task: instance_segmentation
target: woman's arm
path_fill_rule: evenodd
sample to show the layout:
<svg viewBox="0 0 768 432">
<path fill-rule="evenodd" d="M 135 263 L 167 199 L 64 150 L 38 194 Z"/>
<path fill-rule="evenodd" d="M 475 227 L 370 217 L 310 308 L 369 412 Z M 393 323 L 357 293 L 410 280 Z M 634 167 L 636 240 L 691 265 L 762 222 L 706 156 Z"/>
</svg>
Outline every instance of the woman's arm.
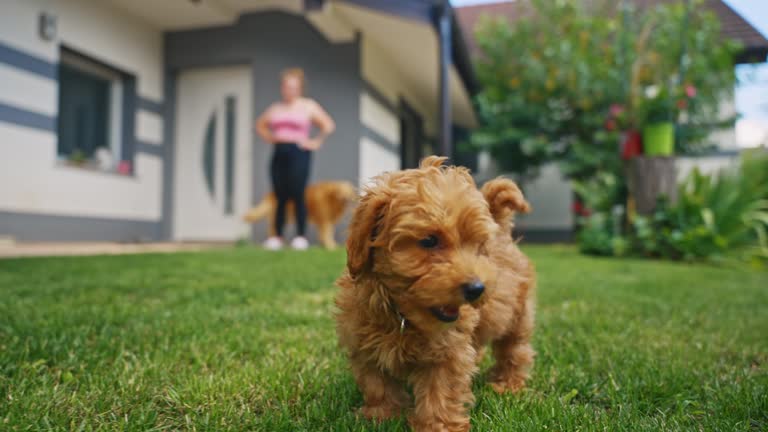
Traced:
<svg viewBox="0 0 768 432">
<path fill-rule="evenodd" d="M 321 147 L 326 138 L 334 132 L 336 127 L 335 123 L 331 116 L 323 109 L 321 105 L 313 100 L 310 100 L 310 116 L 313 123 L 319 130 L 319 134 L 315 137 L 310 139 L 305 142 L 303 147 L 311 150 L 315 150 Z"/>
<path fill-rule="evenodd" d="M 261 114 L 256 121 L 255 129 L 259 136 L 266 142 L 270 144 L 274 144 L 275 140 L 272 134 L 271 130 L 269 126 L 269 121 L 272 111 L 272 106 L 271 106 Z"/>
</svg>

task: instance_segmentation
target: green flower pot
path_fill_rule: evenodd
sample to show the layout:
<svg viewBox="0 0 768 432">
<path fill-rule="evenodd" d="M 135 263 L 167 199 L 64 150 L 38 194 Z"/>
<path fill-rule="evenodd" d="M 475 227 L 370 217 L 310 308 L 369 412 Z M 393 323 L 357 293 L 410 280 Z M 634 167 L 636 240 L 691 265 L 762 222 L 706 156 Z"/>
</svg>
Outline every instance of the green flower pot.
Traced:
<svg viewBox="0 0 768 432">
<path fill-rule="evenodd" d="M 674 124 L 671 122 L 663 122 L 648 125 L 643 128 L 643 144 L 644 154 L 648 156 L 671 156 L 674 151 Z"/>
</svg>

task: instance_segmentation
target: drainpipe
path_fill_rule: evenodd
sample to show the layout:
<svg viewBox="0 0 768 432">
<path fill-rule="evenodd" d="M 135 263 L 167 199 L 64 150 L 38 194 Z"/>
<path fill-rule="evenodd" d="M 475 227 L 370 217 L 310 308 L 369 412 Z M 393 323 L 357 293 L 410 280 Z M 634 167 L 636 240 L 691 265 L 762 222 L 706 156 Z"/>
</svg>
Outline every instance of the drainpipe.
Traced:
<svg viewBox="0 0 768 432">
<path fill-rule="evenodd" d="M 450 90 L 450 67 L 452 63 L 452 55 L 451 42 L 452 34 L 451 9 L 448 0 L 444 0 L 441 5 L 436 6 L 436 22 L 438 33 L 439 55 L 439 73 L 438 90 L 439 94 L 438 101 L 439 106 L 438 109 L 439 117 L 438 126 L 439 154 L 451 158 L 453 154 L 452 129 L 452 120 Z"/>
</svg>

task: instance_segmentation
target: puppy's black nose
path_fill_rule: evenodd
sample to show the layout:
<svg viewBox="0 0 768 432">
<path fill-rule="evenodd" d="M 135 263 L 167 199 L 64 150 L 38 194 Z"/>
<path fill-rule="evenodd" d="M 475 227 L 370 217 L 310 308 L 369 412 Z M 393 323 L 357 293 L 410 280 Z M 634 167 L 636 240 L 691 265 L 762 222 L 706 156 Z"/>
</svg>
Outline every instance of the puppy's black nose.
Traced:
<svg viewBox="0 0 768 432">
<path fill-rule="evenodd" d="M 468 301 L 473 301 L 479 298 L 483 293 L 485 288 L 483 283 L 479 280 L 473 280 L 473 281 L 463 284 L 462 287 L 464 298 Z"/>
</svg>

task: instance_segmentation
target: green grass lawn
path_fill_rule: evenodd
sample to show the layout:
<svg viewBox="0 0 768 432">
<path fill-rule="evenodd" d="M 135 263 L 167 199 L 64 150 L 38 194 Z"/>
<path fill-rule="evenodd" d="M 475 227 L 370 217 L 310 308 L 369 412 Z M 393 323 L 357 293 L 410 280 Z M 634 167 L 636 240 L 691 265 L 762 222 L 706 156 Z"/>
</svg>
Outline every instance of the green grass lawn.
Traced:
<svg viewBox="0 0 768 432">
<path fill-rule="evenodd" d="M 374 424 L 353 415 L 362 401 L 337 345 L 332 318 L 333 282 L 344 264 L 343 252 L 270 253 L 248 248 L 212 252 L 107 257 L 0 260 L 0 430 L 220 430 L 311 431 L 404 430 L 404 420 Z M 538 355 L 529 389 L 520 395 L 496 396 L 479 376 L 474 385 L 478 403 L 472 412 L 473 430 L 627 430 L 768 430 L 768 274 L 742 269 L 643 261 L 586 258 L 567 247 L 525 247 L 539 268 L 537 328 L 534 343 Z"/>
</svg>

